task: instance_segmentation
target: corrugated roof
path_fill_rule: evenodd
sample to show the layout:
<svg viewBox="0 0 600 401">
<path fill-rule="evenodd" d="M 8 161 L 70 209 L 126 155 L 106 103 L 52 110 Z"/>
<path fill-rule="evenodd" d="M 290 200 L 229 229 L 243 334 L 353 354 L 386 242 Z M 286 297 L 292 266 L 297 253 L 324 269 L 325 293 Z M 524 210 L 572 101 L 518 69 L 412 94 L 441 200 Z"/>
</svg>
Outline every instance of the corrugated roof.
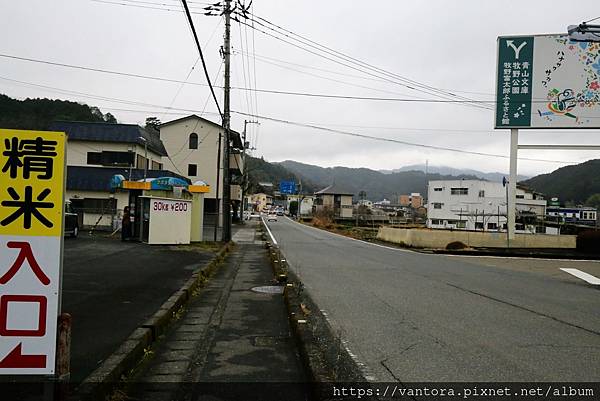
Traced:
<svg viewBox="0 0 600 401">
<path fill-rule="evenodd" d="M 146 138 L 148 145 L 148 149 L 162 156 L 167 156 L 166 150 L 158 134 L 147 131 L 138 125 L 132 124 L 116 124 L 96 122 L 60 121 L 56 121 L 50 124 L 49 130 L 66 132 L 69 140 L 76 140 L 102 142 L 116 142 L 136 144 L 143 146 L 144 142 L 140 137 Z"/>
<path fill-rule="evenodd" d="M 111 168 L 97 167 L 75 166 L 67 166 L 67 189 L 72 190 L 103 191 L 110 191 L 110 179 L 116 174 L 121 174 L 128 180 L 130 172 L 128 168 Z M 147 178 L 170 177 L 175 177 L 183 179 L 190 184 L 192 182 L 187 178 L 167 170 L 147 170 Z M 131 181 L 143 180 L 144 174 L 144 169 L 131 169 Z"/>
</svg>

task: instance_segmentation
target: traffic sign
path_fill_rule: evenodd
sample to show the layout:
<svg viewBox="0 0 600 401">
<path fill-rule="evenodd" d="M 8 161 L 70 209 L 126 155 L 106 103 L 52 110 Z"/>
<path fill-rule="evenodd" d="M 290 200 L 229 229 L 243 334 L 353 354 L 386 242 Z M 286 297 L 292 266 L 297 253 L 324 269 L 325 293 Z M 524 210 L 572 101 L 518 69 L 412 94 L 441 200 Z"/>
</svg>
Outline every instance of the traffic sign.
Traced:
<svg viewBox="0 0 600 401">
<path fill-rule="evenodd" d="M 536 35 L 526 36 L 498 37 L 498 41 L 495 128 L 600 128 L 600 43 L 572 41 L 567 35 Z"/>
<path fill-rule="evenodd" d="M 296 183 L 293 181 L 281 181 L 279 185 L 280 192 L 283 194 L 295 194 L 296 192 Z"/>
<path fill-rule="evenodd" d="M 25 374 L 54 375 L 62 263 L 63 222 L 65 182 L 65 158 L 66 134 L 59 132 L 10 130 L 0 129 L 0 229 L 0 375 L 21 375 Z"/>
</svg>

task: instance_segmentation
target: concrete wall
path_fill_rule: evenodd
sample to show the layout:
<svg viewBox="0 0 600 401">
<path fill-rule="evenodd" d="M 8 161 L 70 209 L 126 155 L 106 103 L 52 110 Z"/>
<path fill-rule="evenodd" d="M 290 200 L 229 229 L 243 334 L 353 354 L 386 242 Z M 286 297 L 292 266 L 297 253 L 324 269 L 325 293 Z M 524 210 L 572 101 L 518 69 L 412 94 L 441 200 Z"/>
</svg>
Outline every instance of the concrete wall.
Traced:
<svg viewBox="0 0 600 401">
<path fill-rule="evenodd" d="M 507 245 L 507 238 L 506 233 L 459 231 L 420 229 L 406 229 L 385 227 L 381 227 L 378 232 L 377 239 L 394 243 L 402 243 L 409 246 L 428 248 L 446 248 L 447 244 L 455 241 L 459 241 L 471 247 L 505 248 Z M 515 240 L 511 241 L 511 247 L 520 248 L 563 248 L 574 249 L 576 246 L 576 236 L 572 235 L 547 235 L 517 234 Z"/>
</svg>

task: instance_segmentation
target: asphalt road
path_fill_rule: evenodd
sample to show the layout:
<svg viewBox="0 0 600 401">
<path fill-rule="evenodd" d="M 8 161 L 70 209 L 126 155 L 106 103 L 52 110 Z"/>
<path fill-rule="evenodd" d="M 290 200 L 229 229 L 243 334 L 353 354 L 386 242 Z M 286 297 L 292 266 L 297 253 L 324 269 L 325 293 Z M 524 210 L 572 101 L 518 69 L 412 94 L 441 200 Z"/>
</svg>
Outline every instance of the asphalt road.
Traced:
<svg viewBox="0 0 600 401">
<path fill-rule="evenodd" d="M 103 362 L 138 327 L 157 311 L 165 300 L 180 288 L 196 269 L 203 265 L 215 254 L 196 247 L 186 246 L 154 246 L 133 242 L 123 242 L 98 236 L 90 237 L 82 234 L 78 239 L 65 238 L 64 255 L 62 311 L 72 314 L 71 380 L 75 383 L 81 381 Z"/>
<path fill-rule="evenodd" d="M 347 347 L 366 365 L 365 374 L 373 381 L 595 381 L 600 379 L 600 289 L 560 270 L 565 267 L 576 268 L 600 278 L 600 263 L 557 260 L 507 259 L 484 257 L 456 257 L 445 255 L 431 255 L 361 242 L 302 225 L 281 217 L 277 222 L 268 223 L 287 259 L 321 309 L 325 310 L 333 326 L 347 343 Z"/>
</svg>

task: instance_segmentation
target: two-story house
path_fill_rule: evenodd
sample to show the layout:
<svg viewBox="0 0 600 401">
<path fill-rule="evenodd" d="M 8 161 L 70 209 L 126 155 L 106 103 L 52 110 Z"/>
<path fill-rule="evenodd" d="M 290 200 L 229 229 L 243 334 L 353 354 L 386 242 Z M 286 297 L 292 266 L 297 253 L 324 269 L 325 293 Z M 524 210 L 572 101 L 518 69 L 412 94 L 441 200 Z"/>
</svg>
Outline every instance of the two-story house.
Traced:
<svg viewBox="0 0 600 401">
<path fill-rule="evenodd" d="M 94 122 L 56 121 L 49 126 L 49 130 L 65 132 L 67 136 L 67 189 L 65 198 L 71 201 L 74 207 L 82 216 L 82 227 L 97 227 L 110 228 L 114 227 L 123 209 L 129 202 L 129 193 L 112 190 L 110 184 L 112 177 L 118 174 L 131 181 L 136 181 L 145 178 L 153 178 L 178 175 L 170 171 L 163 170 L 162 159 L 167 153 L 157 133 L 150 132 L 135 124 L 119 124 Z"/>
<path fill-rule="evenodd" d="M 164 123 L 160 127 L 160 137 L 167 153 L 161 160 L 166 169 L 174 171 L 188 178 L 193 182 L 202 181 L 210 186 L 210 192 L 205 195 L 204 213 L 206 224 L 214 224 L 217 207 L 217 200 L 221 200 L 223 196 L 223 153 L 225 141 L 224 129 L 221 125 L 196 115 L 191 115 Z M 242 198 L 241 190 L 243 167 L 242 153 L 243 146 L 240 134 L 234 131 L 230 131 L 231 143 L 231 150 L 229 162 L 231 186 L 230 195 L 233 209 L 240 207 Z M 217 185 L 217 175 L 219 179 Z"/>
</svg>

